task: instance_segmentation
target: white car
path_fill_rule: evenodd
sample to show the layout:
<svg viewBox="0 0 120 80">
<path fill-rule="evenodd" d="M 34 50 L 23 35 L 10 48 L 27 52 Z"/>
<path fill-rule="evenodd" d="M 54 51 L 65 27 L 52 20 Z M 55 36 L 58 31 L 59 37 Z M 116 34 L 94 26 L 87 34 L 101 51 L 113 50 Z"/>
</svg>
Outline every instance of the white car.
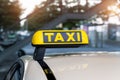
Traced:
<svg viewBox="0 0 120 80">
<path fill-rule="evenodd" d="M 73 31 L 75 30 L 69 31 L 50 31 L 42 30 L 44 31 L 39 31 L 34 34 L 32 41 L 32 43 L 36 48 L 33 56 L 29 55 L 23 56 L 19 58 L 16 62 L 11 68 L 6 76 L 5 80 L 34 80 L 32 79 L 37 80 L 120 80 L 120 75 L 119 77 L 120 71 L 120 59 L 118 55 L 108 54 L 102 54 L 104 53 L 98 54 L 91 53 L 87 54 L 80 54 L 75 52 L 64 54 L 60 54 L 45 56 L 45 49 L 49 47 L 76 47 L 79 45 L 77 44 L 88 44 L 89 42 L 85 32 L 83 31 Z M 79 33 L 77 36 L 77 32 L 80 32 L 80 36 Z M 50 33 L 54 33 L 55 35 L 51 36 L 53 35 Z M 68 33 L 69 35 L 69 36 L 65 34 Z M 45 33 L 49 33 L 50 34 L 45 34 Z M 77 38 L 78 36 L 79 34 L 79 38 Z M 47 37 L 44 36 L 48 35 L 47 36 Z M 75 49 L 71 50 L 73 51 Z M 40 37 L 38 36 L 41 35 Z M 62 48 L 61 51 L 62 53 Z M 63 40 L 64 38 L 64 42 Z M 45 40 L 46 39 L 48 40 Z"/>
</svg>

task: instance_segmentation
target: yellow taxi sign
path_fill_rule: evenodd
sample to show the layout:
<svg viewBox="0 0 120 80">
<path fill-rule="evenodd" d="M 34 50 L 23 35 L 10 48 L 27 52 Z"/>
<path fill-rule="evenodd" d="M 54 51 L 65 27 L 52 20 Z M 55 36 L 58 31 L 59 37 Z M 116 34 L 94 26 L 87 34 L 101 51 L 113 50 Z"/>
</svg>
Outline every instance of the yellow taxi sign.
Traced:
<svg viewBox="0 0 120 80">
<path fill-rule="evenodd" d="M 81 30 L 39 30 L 41 31 L 37 31 L 33 36 L 32 41 L 32 45 L 37 46 L 43 45 L 44 47 L 44 45 L 46 46 L 49 45 L 47 46 L 54 45 L 67 45 L 71 44 L 69 45 L 84 44 L 88 44 L 89 42 L 88 37 L 85 31 Z"/>
</svg>

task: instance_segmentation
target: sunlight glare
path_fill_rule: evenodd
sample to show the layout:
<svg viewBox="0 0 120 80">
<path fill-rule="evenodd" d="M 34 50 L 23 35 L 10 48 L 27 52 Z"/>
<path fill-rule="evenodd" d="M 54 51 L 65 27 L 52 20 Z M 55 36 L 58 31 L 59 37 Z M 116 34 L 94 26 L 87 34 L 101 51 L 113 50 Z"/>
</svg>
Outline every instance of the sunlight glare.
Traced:
<svg viewBox="0 0 120 80">
<path fill-rule="evenodd" d="M 120 13 L 120 9 L 116 6 L 118 5 L 111 5 L 113 6 L 109 6 L 108 9 L 108 10 L 112 11 L 117 14 L 119 14 Z"/>
<path fill-rule="evenodd" d="M 25 9 L 25 10 L 21 16 L 20 18 L 24 18 L 25 17 L 30 13 L 32 12 L 36 5 L 40 4 L 42 0 L 19 0 L 22 8 Z"/>
<path fill-rule="evenodd" d="M 115 24 L 120 25 L 120 21 L 118 16 L 111 16 L 110 18 L 109 16 L 108 22 L 112 24 Z"/>
</svg>

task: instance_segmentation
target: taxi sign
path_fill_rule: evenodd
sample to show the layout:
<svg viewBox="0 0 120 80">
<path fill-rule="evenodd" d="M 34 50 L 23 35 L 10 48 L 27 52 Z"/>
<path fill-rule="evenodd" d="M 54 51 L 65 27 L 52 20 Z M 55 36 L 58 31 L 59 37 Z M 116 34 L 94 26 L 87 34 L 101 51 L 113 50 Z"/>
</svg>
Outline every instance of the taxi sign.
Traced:
<svg viewBox="0 0 120 80">
<path fill-rule="evenodd" d="M 35 46 L 46 46 L 49 45 L 47 46 L 54 45 L 73 45 L 84 44 L 88 44 L 89 42 L 88 37 L 85 31 L 81 30 L 39 30 L 41 31 L 37 31 L 33 36 L 32 41 L 32 45 Z"/>
</svg>

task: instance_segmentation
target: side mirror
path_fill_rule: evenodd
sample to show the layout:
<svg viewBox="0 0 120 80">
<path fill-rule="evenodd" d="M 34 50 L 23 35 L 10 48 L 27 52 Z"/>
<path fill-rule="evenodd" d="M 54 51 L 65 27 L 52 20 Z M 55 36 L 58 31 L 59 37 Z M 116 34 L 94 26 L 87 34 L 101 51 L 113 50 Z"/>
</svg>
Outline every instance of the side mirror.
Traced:
<svg viewBox="0 0 120 80">
<path fill-rule="evenodd" d="M 18 57 L 20 57 L 26 55 L 26 54 L 23 50 L 19 50 L 17 53 Z"/>
</svg>

